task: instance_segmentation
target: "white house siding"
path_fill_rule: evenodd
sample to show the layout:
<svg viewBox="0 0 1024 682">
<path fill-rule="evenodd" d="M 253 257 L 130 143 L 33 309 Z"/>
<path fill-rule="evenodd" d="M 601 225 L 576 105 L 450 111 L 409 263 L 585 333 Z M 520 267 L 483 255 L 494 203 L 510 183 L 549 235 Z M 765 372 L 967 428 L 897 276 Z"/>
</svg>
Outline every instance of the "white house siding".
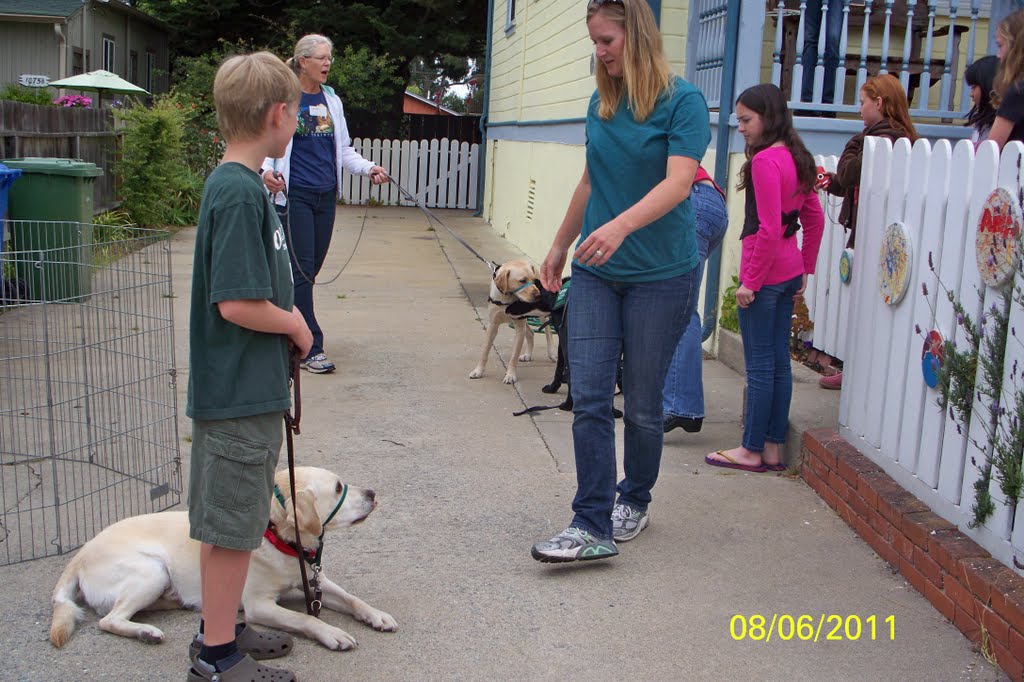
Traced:
<svg viewBox="0 0 1024 682">
<path fill-rule="evenodd" d="M 58 78 L 58 39 L 55 33 L 53 23 L 4 22 L 0 24 L 0 85 L 17 81 L 21 74 L 43 75 L 47 76 L 52 80 Z"/>
</svg>

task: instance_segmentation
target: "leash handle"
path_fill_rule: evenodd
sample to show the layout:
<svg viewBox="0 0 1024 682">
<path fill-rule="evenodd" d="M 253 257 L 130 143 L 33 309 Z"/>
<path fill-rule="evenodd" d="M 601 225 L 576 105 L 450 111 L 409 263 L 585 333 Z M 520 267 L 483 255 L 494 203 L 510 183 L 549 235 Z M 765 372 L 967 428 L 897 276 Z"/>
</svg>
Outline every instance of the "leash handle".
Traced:
<svg viewBox="0 0 1024 682">
<path fill-rule="evenodd" d="M 301 400 L 299 370 L 299 349 L 293 349 L 290 356 L 290 365 L 291 381 L 294 392 L 294 416 L 291 410 L 285 410 L 284 416 L 287 451 L 289 480 L 291 491 L 291 495 L 295 536 L 295 544 L 301 574 L 307 614 L 318 618 L 319 605 L 314 609 L 314 602 L 319 600 L 319 596 L 314 599 L 311 595 L 304 556 L 305 552 L 303 547 L 298 523 L 297 502 L 297 492 L 295 480 L 295 465 L 293 436 L 300 434 L 299 424 L 301 417 Z"/>
</svg>

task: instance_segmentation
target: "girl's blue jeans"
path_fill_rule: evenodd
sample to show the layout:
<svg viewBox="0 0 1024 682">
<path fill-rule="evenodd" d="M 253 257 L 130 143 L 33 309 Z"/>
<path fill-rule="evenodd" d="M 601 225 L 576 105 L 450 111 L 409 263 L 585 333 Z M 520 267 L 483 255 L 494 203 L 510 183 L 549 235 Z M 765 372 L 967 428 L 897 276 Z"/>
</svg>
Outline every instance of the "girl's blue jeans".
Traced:
<svg viewBox="0 0 1024 682">
<path fill-rule="evenodd" d="M 762 286 L 749 306 L 737 309 L 742 338 L 747 382 L 743 441 L 742 446 L 753 452 L 763 452 L 766 442 L 784 443 L 787 435 L 789 412 L 792 394 L 792 377 L 789 349 L 794 298 L 802 283 L 802 275 L 782 283 Z"/>
</svg>

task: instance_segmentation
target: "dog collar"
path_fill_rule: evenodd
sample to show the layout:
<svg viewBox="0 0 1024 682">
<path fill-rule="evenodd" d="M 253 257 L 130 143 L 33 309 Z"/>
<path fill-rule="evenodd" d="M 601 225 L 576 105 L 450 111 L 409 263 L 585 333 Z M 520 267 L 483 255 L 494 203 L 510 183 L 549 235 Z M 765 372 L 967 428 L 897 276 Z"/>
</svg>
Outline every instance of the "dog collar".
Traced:
<svg viewBox="0 0 1024 682">
<path fill-rule="evenodd" d="M 264 533 L 264 538 L 268 540 L 277 550 L 286 555 L 292 557 L 299 557 L 299 552 L 296 546 L 292 543 L 288 543 L 277 535 L 273 524 L 269 524 Z M 319 552 L 319 547 L 316 552 L 310 548 L 303 550 L 303 559 L 308 563 L 312 563 L 316 558 Z"/>
</svg>

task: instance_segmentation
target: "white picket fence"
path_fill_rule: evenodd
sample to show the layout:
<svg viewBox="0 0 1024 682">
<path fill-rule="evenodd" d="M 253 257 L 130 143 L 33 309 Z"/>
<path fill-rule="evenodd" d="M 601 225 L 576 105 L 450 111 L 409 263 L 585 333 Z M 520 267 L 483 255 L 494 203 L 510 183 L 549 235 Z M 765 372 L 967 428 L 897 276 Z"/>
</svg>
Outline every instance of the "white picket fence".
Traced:
<svg viewBox="0 0 1024 682">
<path fill-rule="evenodd" d="M 356 138 L 353 142 L 353 148 L 365 158 L 386 169 L 395 181 L 429 208 L 478 209 L 479 145 L 455 140 L 441 139 L 415 141 Z M 390 183 L 374 186 L 367 177 L 344 174 L 342 198 L 347 204 L 363 204 L 371 200 L 387 205 L 415 206 L 402 196 L 397 187 Z"/>
<path fill-rule="evenodd" d="M 840 433 L 904 487 L 1012 568 L 1017 553 L 1024 559 L 1024 505 L 1005 500 L 993 478 L 990 488 L 997 510 L 981 528 L 969 529 L 975 497 L 973 487 L 987 454 L 972 441 L 983 443 L 987 408 L 976 400 L 969 434 L 959 432 L 956 423 L 937 404 L 938 392 L 925 386 L 922 373 L 923 339 L 915 333 L 915 324 L 925 333 L 936 328 L 944 338 L 964 343 L 952 307 L 938 282 L 954 292 L 975 321 L 996 299 L 996 293 L 983 284 L 975 261 L 975 237 L 982 206 L 994 188 L 1003 186 L 1016 198 L 1021 186 L 1020 164 L 1024 145 L 1011 142 L 1000 157 L 994 144 L 986 141 L 976 153 L 969 141 L 960 141 L 955 148 L 942 139 L 933 148 L 923 139 L 914 144 L 869 137 L 865 145 L 858 218 L 858 241 L 851 283 L 843 285 L 835 273 L 842 230 L 831 230 L 831 242 L 823 243 L 814 295 L 819 327 L 846 362 L 840 410 Z M 910 282 L 906 296 L 895 307 L 884 303 L 878 290 L 879 253 L 885 228 L 897 220 L 905 223 L 912 243 Z M 1019 360 L 1024 367 L 1024 346 L 1012 336 L 1005 352 L 1006 377 Z M 1024 311 L 1014 304 L 1009 324 L 1024 331 Z M 937 275 L 928 269 L 929 253 Z M 1024 285 L 1018 273 L 1016 287 Z"/>
</svg>

